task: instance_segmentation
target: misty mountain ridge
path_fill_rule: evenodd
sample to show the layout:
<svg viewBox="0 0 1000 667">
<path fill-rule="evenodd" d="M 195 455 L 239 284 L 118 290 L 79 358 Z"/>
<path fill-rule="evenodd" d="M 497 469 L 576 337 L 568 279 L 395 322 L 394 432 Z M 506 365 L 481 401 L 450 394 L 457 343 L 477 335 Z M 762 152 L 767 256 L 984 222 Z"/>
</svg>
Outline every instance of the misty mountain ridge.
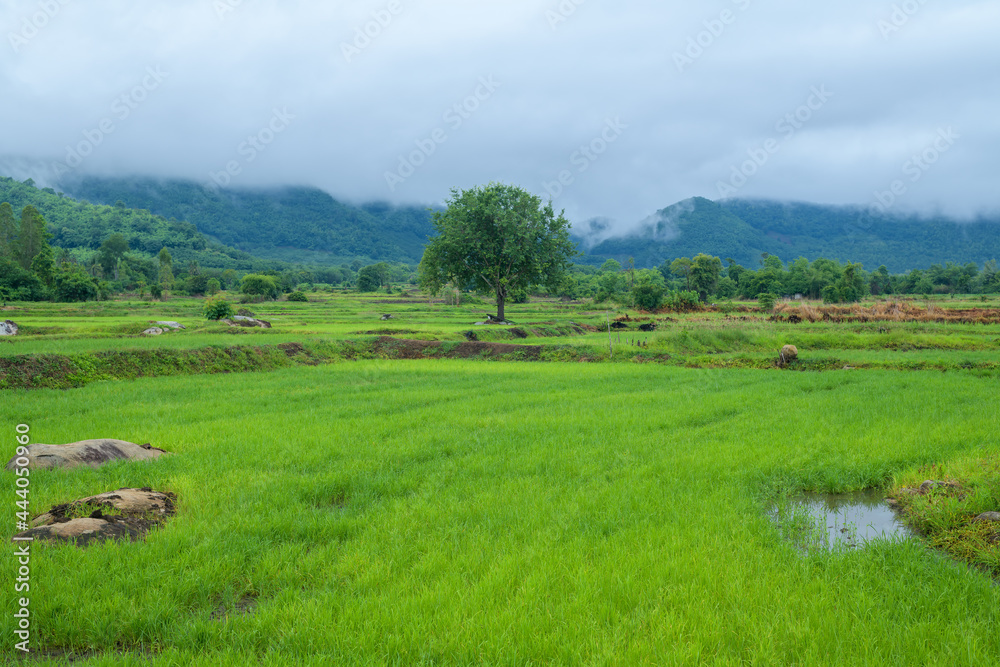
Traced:
<svg viewBox="0 0 1000 667">
<path fill-rule="evenodd" d="M 379 201 L 358 206 L 339 201 L 323 190 L 302 186 L 288 186 L 268 188 L 214 188 L 193 181 L 142 177 L 115 178 L 84 176 L 62 179 L 58 185 L 65 193 L 75 198 L 108 205 L 121 201 L 129 208 L 147 209 L 154 214 L 191 223 L 211 239 L 265 259 L 328 264 L 356 258 L 409 263 L 419 263 L 425 243 L 434 230 L 430 223 L 431 211 L 426 207 L 393 205 Z"/>
<path fill-rule="evenodd" d="M 611 258 L 624 262 L 633 257 L 636 266 L 652 267 L 682 256 L 692 257 L 701 252 L 729 259 L 750 268 L 759 266 L 763 252 L 788 261 L 802 256 L 812 260 L 820 257 L 863 264 L 866 268 L 874 269 L 884 264 L 890 271 L 898 273 L 935 264 L 975 262 L 980 265 L 989 260 L 1000 258 L 1000 218 L 982 217 L 966 223 L 944 216 L 927 217 L 914 214 L 894 214 L 874 215 L 866 207 L 826 205 L 758 199 L 728 199 L 716 201 L 695 197 L 664 208 L 645 220 L 635 229 L 620 235 L 609 235 L 606 222 L 599 220 L 574 230 L 575 238 L 587 254 L 587 263 L 595 264 Z"/>
<path fill-rule="evenodd" d="M 757 199 L 729 199 L 716 201 L 695 197 L 664 207 L 626 232 L 608 218 L 597 218 L 575 225 L 571 232 L 584 254 L 577 258 L 579 263 L 600 264 L 610 257 L 624 263 L 633 258 L 637 267 L 653 267 L 680 257 L 703 252 L 753 268 L 759 265 L 764 252 L 787 261 L 802 257 L 858 262 L 870 270 L 884 264 L 893 273 L 950 262 L 962 264 L 1000 258 L 1000 218 L 983 217 L 967 223 L 943 216 L 924 217 L 913 214 L 871 216 L 865 208 Z M 172 235 L 202 233 L 209 241 L 239 250 L 248 257 L 299 263 L 334 264 L 355 259 L 419 263 L 427 239 L 435 233 L 430 219 L 435 208 L 374 203 L 352 206 L 315 187 L 293 186 L 265 188 L 213 188 L 193 181 L 144 177 L 115 178 L 73 175 L 62 179 L 57 187 L 73 199 L 147 212 L 164 220 L 191 224 L 189 232 L 171 222 Z M 105 228 L 95 219 L 82 237 L 80 233 L 57 233 L 56 244 L 96 248 L 105 237 L 120 229 Z M 197 242 L 184 236 L 183 246 L 197 246 Z"/>
</svg>

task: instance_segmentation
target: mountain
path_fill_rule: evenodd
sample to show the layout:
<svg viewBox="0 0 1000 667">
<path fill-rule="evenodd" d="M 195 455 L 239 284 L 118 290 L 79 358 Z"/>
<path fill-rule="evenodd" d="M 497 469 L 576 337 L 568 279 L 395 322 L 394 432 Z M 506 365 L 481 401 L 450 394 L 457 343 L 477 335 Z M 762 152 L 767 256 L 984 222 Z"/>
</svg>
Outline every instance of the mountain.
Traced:
<svg viewBox="0 0 1000 667">
<path fill-rule="evenodd" d="M 53 234 L 52 245 L 92 255 L 111 234 L 120 233 L 125 237 L 131 250 L 154 257 L 164 246 L 169 248 L 176 263 L 186 265 L 191 261 L 197 261 L 202 267 L 243 270 L 265 270 L 279 267 L 277 262 L 259 259 L 237 249 L 225 246 L 205 237 L 193 224 L 180 220 L 170 220 L 146 210 L 129 209 L 122 205 L 111 206 L 97 205 L 75 200 L 51 188 L 37 188 L 29 178 L 25 183 L 0 175 L 0 202 L 9 202 L 18 216 L 25 206 L 34 206 L 46 220 L 48 231 Z"/>
<path fill-rule="evenodd" d="M 863 208 L 765 200 L 729 199 L 716 202 L 694 197 L 661 210 L 628 235 L 609 238 L 597 235 L 602 231 L 599 225 L 576 238 L 587 251 L 587 263 L 599 263 L 610 257 L 622 261 L 634 258 L 637 266 L 651 267 L 682 256 L 692 257 L 701 252 L 733 260 L 747 267 L 758 267 L 762 253 L 775 255 L 786 261 L 802 257 L 812 260 L 821 257 L 842 261 L 860 262 L 870 270 L 884 264 L 893 273 L 937 264 L 974 262 L 980 265 L 988 260 L 1000 258 L 1000 219 L 982 218 L 967 223 L 941 216 L 927 218 L 914 215 L 873 215 Z"/>
<path fill-rule="evenodd" d="M 428 237 L 433 234 L 430 210 L 418 207 L 396 207 L 380 202 L 357 207 L 340 202 L 321 190 L 305 187 L 215 189 L 192 181 L 143 178 L 110 178 L 84 177 L 60 182 L 60 188 L 75 198 L 112 205 L 119 201 L 129 208 L 146 209 L 154 214 L 191 223 L 204 235 L 258 257 L 295 262 L 338 263 L 358 258 L 409 263 L 419 263 Z"/>
</svg>

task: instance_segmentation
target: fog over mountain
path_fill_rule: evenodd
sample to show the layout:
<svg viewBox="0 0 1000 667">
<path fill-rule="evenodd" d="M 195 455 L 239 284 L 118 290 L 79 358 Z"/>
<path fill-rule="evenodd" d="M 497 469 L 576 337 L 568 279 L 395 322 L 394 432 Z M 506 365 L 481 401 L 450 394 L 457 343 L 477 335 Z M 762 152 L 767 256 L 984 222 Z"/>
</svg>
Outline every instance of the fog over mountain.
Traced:
<svg viewBox="0 0 1000 667">
<path fill-rule="evenodd" d="M 464 188 L 494 180 L 513 182 L 555 201 L 579 227 L 596 218 L 605 236 L 639 225 L 664 206 L 693 197 L 753 197 L 881 207 L 894 212 L 921 211 L 968 217 L 1000 209 L 995 172 L 1000 145 L 999 1 L 993 0 L 809 3 L 778 0 L 655 1 L 547 0 L 419 1 L 179 0 L 168 3 L 127 3 L 111 0 L 11 0 L 2 6 L 5 54 L 0 60 L 1 172 L 49 185 L 61 175 L 148 175 L 238 187 L 293 184 L 319 186 L 341 201 L 439 204 L 453 187 Z"/>
</svg>

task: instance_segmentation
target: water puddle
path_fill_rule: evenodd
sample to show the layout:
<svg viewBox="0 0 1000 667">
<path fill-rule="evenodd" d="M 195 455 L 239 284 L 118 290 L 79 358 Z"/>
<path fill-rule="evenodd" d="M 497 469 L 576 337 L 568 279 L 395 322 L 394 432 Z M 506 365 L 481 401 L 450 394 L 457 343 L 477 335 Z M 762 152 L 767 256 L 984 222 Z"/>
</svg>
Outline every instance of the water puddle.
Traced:
<svg viewBox="0 0 1000 667">
<path fill-rule="evenodd" d="M 821 550 L 832 550 L 836 548 L 859 548 L 876 539 L 904 539 L 913 535 L 886 503 L 883 491 L 872 490 L 843 494 L 807 493 L 792 497 L 772 509 L 772 516 L 786 537 L 807 551 Z"/>
</svg>

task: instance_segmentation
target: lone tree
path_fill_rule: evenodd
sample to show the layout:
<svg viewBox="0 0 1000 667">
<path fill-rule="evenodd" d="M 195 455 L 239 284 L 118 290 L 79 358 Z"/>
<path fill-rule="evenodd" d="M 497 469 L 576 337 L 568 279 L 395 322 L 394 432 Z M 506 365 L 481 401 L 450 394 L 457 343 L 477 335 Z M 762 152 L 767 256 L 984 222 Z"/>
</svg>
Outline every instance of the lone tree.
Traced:
<svg viewBox="0 0 1000 667">
<path fill-rule="evenodd" d="M 439 234 L 428 243 L 419 268 L 421 287 L 435 294 L 447 283 L 493 292 L 496 296 L 498 321 L 505 320 L 505 303 L 513 293 L 541 283 L 555 290 L 563 278 L 576 251 L 569 237 L 569 224 L 563 214 L 555 215 L 551 203 L 543 205 L 541 199 L 515 186 L 497 182 L 463 191 L 453 190 L 446 211 L 434 213 L 432 223 Z"/>
</svg>

